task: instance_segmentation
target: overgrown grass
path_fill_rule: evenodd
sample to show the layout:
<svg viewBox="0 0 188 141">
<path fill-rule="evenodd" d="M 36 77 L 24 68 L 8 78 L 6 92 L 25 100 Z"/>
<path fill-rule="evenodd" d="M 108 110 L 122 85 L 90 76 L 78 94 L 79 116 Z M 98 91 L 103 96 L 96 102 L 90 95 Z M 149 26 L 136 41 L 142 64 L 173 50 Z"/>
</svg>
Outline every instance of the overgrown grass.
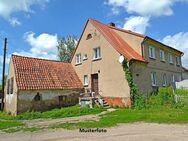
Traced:
<svg viewBox="0 0 188 141">
<path fill-rule="evenodd" d="M 175 93 L 179 95 L 188 95 L 188 89 L 184 89 L 182 88 L 180 89 L 176 89 Z"/>
<path fill-rule="evenodd" d="M 170 108 L 162 107 L 160 108 L 156 108 L 137 110 L 139 109 L 126 109 L 124 108 L 118 109 L 115 111 L 111 113 L 109 113 L 104 116 L 98 121 L 90 121 L 75 123 L 67 123 L 50 126 L 50 128 L 64 128 L 68 129 L 83 128 L 109 127 L 114 126 L 121 123 L 126 123 L 141 122 L 145 122 L 164 123 L 188 123 L 188 108 L 180 109 Z"/>
</svg>

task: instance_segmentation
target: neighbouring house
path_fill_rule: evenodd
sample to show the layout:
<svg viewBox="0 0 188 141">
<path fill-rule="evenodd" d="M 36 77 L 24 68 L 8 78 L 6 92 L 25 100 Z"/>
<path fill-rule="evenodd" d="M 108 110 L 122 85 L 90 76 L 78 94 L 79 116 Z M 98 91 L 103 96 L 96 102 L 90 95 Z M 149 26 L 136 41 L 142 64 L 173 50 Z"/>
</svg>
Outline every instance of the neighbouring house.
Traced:
<svg viewBox="0 0 188 141">
<path fill-rule="evenodd" d="M 182 52 L 153 39 L 147 36 L 130 31 L 122 29 L 115 27 L 115 23 L 105 24 L 92 19 L 88 19 L 83 30 L 75 51 L 71 61 L 71 63 L 80 79 L 84 85 L 85 89 L 90 89 L 94 94 L 103 97 L 107 101 L 109 105 L 131 106 L 130 95 L 130 88 L 121 64 L 123 56 L 126 58 L 129 64 L 129 69 L 133 76 L 134 81 L 137 85 L 140 90 L 145 93 L 155 90 L 160 86 L 166 86 L 170 85 L 176 81 L 182 81 L 182 65 L 181 58 L 183 54 Z"/>
<path fill-rule="evenodd" d="M 188 79 L 188 69 L 187 69 L 183 67 L 183 75 L 182 73 L 183 80 L 186 79 Z"/>
<path fill-rule="evenodd" d="M 41 59 L 12 55 L 10 61 L 9 66 L 9 70 L 5 90 L 5 111 L 9 112 L 14 115 L 30 110 L 36 110 L 43 111 L 51 108 L 58 107 L 73 105 L 77 104 L 79 95 L 82 90 L 83 86 L 74 69 L 70 63 L 66 63 L 58 61 L 56 61 Z"/>
</svg>

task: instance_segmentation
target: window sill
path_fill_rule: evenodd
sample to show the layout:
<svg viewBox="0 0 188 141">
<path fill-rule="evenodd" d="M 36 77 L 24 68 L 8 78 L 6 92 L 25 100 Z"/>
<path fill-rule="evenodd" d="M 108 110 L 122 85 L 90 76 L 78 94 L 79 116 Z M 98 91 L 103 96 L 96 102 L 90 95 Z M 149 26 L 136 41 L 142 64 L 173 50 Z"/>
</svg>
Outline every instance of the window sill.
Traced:
<svg viewBox="0 0 188 141">
<path fill-rule="evenodd" d="M 83 63 L 76 63 L 75 66 L 81 65 Z"/>
<path fill-rule="evenodd" d="M 153 57 L 149 57 L 150 59 L 155 60 L 157 59 Z"/>
<path fill-rule="evenodd" d="M 93 61 L 97 61 L 102 59 L 101 56 L 100 58 L 95 58 L 91 60 Z"/>
<path fill-rule="evenodd" d="M 167 61 L 163 60 L 161 60 L 159 61 L 165 63 Z"/>
<path fill-rule="evenodd" d="M 88 84 L 84 84 L 84 87 L 88 87 Z"/>
<path fill-rule="evenodd" d="M 168 64 L 173 65 L 175 64 L 171 62 Z"/>
</svg>

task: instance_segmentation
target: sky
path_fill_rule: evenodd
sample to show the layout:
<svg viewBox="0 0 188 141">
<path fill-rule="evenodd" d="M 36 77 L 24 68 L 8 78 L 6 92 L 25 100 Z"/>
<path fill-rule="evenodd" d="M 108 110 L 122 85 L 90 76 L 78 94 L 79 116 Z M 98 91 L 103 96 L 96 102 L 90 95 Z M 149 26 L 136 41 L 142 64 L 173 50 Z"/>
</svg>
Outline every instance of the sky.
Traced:
<svg viewBox="0 0 188 141">
<path fill-rule="evenodd" d="M 188 0 L 111 0 L 0 0 L 0 74 L 2 71 L 2 61 L 4 38 L 8 37 L 6 72 L 8 71 L 8 65 L 11 54 L 18 54 L 20 55 L 36 57 L 52 59 L 57 59 L 57 51 L 56 46 L 58 37 L 63 37 L 69 35 L 74 35 L 79 38 L 87 19 L 92 18 L 105 23 L 114 22 L 118 27 L 144 34 L 181 51 L 185 53 L 182 59 L 183 66 L 188 68 Z"/>
</svg>

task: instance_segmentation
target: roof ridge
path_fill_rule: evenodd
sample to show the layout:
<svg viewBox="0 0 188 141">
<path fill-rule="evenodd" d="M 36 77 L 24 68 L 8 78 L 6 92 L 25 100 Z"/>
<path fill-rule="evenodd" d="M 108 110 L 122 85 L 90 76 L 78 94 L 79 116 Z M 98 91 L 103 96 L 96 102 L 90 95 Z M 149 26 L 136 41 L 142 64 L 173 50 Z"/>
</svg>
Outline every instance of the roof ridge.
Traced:
<svg viewBox="0 0 188 141">
<path fill-rule="evenodd" d="M 132 31 L 127 30 L 122 28 L 114 27 L 107 24 L 101 22 L 97 20 L 90 18 L 88 19 L 91 20 L 92 20 L 99 23 L 109 27 L 110 28 L 124 32 L 128 33 L 129 34 L 130 34 L 144 38 L 147 36 L 143 34 L 142 34 Z"/>
<path fill-rule="evenodd" d="M 69 62 L 65 62 L 57 60 L 53 60 L 42 58 L 33 57 L 20 55 L 12 54 L 11 56 L 19 57 L 24 58 L 32 59 L 46 61 L 56 62 L 65 63 L 71 63 Z"/>
</svg>

